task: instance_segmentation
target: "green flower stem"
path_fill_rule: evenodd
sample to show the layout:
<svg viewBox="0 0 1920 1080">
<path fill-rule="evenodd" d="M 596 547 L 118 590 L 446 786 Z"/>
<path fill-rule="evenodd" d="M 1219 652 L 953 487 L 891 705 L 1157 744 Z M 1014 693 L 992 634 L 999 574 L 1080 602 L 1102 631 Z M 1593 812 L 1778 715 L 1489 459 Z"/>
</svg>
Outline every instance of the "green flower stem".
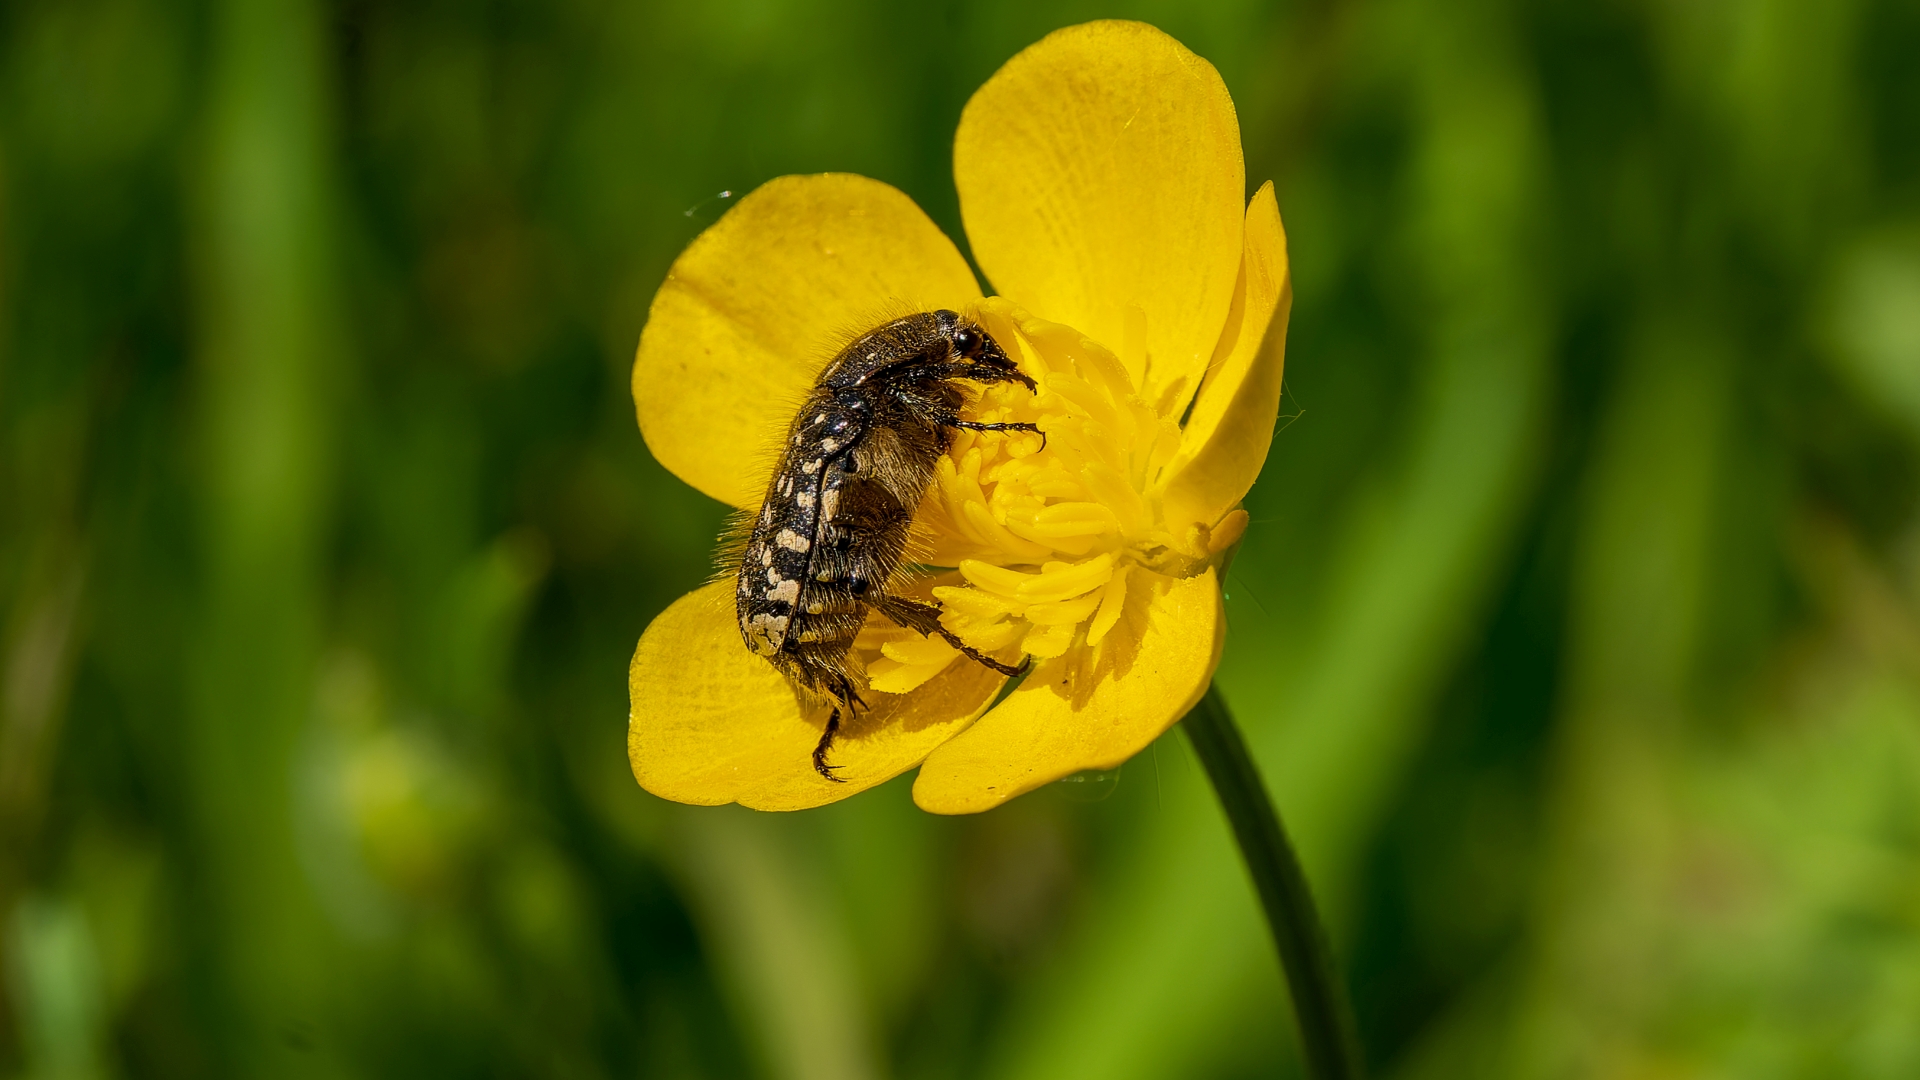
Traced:
<svg viewBox="0 0 1920 1080">
<path fill-rule="evenodd" d="M 1273 933 L 1291 993 L 1308 1075 L 1315 1080 L 1359 1080 L 1363 1073 L 1351 1013 L 1304 873 L 1240 733 L 1215 685 L 1210 687 L 1201 701 L 1182 722 L 1229 820 Z"/>
</svg>

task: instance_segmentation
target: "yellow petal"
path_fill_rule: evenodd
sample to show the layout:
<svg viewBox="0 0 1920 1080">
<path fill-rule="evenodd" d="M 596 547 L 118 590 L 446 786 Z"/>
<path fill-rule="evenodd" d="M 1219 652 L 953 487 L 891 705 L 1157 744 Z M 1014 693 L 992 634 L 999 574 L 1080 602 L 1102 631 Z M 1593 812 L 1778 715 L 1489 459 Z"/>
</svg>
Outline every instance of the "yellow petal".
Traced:
<svg viewBox="0 0 1920 1080">
<path fill-rule="evenodd" d="M 640 428 L 653 455 L 679 478 L 718 500 L 748 509 L 758 507 L 780 438 L 795 409 L 827 361 L 850 338 L 904 311 L 958 308 L 979 298 L 977 283 L 955 246 L 906 195 L 881 182 L 848 173 L 778 177 L 746 196 L 680 254 L 654 299 L 634 364 L 632 386 Z"/>
<path fill-rule="evenodd" d="M 1246 245 L 1237 297 L 1211 368 L 1184 429 L 1180 453 L 1162 475 L 1162 504 L 1166 522 L 1176 530 L 1193 522 L 1212 524 L 1243 498 L 1259 474 L 1269 450 L 1281 394 L 1286 334 L 1292 295 L 1284 232 L 1270 182 L 1257 191 L 1247 210 Z"/>
<path fill-rule="evenodd" d="M 628 734 L 630 762 L 639 785 L 662 798 L 705 806 L 735 802 L 764 811 L 800 809 L 835 801 L 882 783 L 919 763 L 934 747 L 968 725 L 991 701 L 1004 678 L 976 663 L 955 664 L 909 695 L 869 694 L 871 708 L 846 722 L 829 756 L 845 783 L 830 783 L 813 770 L 810 758 L 827 718 L 824 706 L 804 711 L 785 677 L 742 645 L 734 619 L 731 582 L 716 582 L 683 596 L 649 625 L 633 658 L 629 678 L 632 707 Z"/>
<path fill-rule="evenodd" d="M 1196 577 L 1177 581 L 1137 567 L 1130 576 L 1127 610 L 1100 649 L 1080 648 L 1037 667 L 1020 688 L 974 725 L 937 748 L 924 762 L 914 787 L 915 802 L 935 813 L 975 813 L 1083 769 L 1112 769 L 1138 752 L 1188 711 L 1202 696 L 1219 658 L 1224 626 L 1216 577 L 1211 569 Z"/>
<path fill-rule="evenodd" d="M 1215 68 L 1164 33 L 1143 23 L 1104 20 L 1059 30 L 1012 58 L 968 101 L 956 135 L 954 174 L 973 254 L 997 291 L 1045 319 L 1068 325 L 1119 354 L 1150 403 L 1174 395 L 1183 403 L 1211 356 L 1229 308 L 1241 254 L 1244 165 L 1234 106 Z"/>
</svg>

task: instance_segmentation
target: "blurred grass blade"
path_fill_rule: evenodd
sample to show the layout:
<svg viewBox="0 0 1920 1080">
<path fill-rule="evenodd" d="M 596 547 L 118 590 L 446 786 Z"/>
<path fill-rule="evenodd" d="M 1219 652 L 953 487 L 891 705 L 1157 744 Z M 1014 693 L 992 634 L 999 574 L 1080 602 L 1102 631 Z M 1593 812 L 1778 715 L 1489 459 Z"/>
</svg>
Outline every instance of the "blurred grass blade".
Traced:
<svg viewBox="0 0 1920 1080">
<path fill-rule="evenodd" d="M 214 45 L 195 210 L 197 257 L 203 609 L 195 643 L 189 786 L 200 845 L 195 901 L 205 905 L 214 1000 L 227 1070 L 247 1077 L 326 1075 L 339 1066 L 329 1041 L 326 995 L 335 957 L 297 856 L 292 784 L 298 738 L 307 720 L 321 614 L 320 553 L 326 548 L 325 433 L 331 425 L 328 367 L 338 361 L 327 239 L 333 228 L 327 182 L 324 41 L 319 10 L 304 0 L 229 0 L 212 8 Z"/>
<path fill-rule="evenodd" d="M 876 1062 L 867 1003 L 856 990 L 853 960 L 844 929 L 836 925 L 826 892 L 796 860 L 811 846 L 791 842 L 793 821 L 725 807 L 682 811 L 676 817 L 681 834 L 675 858 L 692 886 L 709 948 L 744 1015 L 742 1027 L 755 1033 L 769 1074 L 778 1080 L 878 1080 L 883 1074 Z"/>
<path fill-rule="evenodd" d="M 31 1075 L 56 1080 L 100 1080 L 110 1074 L 106 1066 L 106 1018 L 99 959 L 85 911 L 70 901 L 29 895 L 13 908 L 4 943 L 7 962 L 6 981 L 19 1010 L 18 1021 Z"/>
</svg>

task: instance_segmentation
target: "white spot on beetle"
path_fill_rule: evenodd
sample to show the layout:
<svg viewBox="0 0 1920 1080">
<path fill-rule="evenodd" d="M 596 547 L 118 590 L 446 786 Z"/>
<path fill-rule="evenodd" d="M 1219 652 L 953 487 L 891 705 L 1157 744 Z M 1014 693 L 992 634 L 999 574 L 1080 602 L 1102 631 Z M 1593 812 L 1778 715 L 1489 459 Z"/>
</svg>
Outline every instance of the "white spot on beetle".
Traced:
<svg viewBox="0 0 1920 1080">
<path fill-rule="evenodd" d="M 802 465 L 802 471 L 806 476 L 811 476 L 817 473 L 821 467 L 822 463 L 820 460 L 815 460 Z"/>
<path fill-rule="evenodd" d="M 803 554 L 809 551 L 812 545 L 810 540 L 791 529 L 784 529 L 776 536 L 775 541 L 779 546 L 788 550 Z"/>
<path fill-rule="evenodd" d="M 779 653 L 784 642 L 789 623 L 788 616 L 760 613 L 751 617 L 745 626 L 747 642 L 752 651 L 763 656 L 774 656 Z"/>
<path fill-rule="evenodd" d="M 838 440 L 831 438 L 826 438 L 821 441 L 821 446 L 824 452 L 830 454 L 837 452 L 841 445 Z"/>
<path fill-rule="evenodd" d="M 816 501 L 816 497 L 814 493 L 810 491 L 803 491 L 795 497 L 796 504 L 804 509 L 812 509 Z"/>
<path fill-rule="evenodd" d="M 767 600 L 792 604 L 797 601 L 800 585 L 797 580 L 783 580 L 776 581 L 773 587 L 767 590 L 766 595 Z"/>
</svg>

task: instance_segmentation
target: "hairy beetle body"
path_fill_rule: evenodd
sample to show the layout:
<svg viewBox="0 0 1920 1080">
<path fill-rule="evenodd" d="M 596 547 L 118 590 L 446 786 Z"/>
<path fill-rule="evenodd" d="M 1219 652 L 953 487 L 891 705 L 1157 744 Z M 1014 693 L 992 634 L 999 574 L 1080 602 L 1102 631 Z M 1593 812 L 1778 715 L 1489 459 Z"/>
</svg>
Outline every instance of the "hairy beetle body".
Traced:
<svg viewBox="0 0 1920 1080">
<path fill-rule="evenodd" d="M 859 704 L 862 676 L 851 660 L 851 647 L 871 608 L 903 627 L 944 638 L 974 660 L 1010 675 L 1018 671 L 969 648 L 939 624 L 940 608 L 894 594 L 891 587 L 905 557 L 912 518 L 956 429 L 1037 431 L 1033 424 L 982 424 L 959 417 L 966 398 L 960 382 L 1015 382 L 1035 388 L 992 338 L 970 320 L 945 309 L 900 317 L 857 337 L 828 364 L 792 422 L 759 514 L 751 526 L 738 571 L 736 610 L 743 641 L 801 687 L 832 700 L 834 707 L 814 756 L 815 769 L 835 780 L 826 756 L 843 714 Z"/>
</svg>

